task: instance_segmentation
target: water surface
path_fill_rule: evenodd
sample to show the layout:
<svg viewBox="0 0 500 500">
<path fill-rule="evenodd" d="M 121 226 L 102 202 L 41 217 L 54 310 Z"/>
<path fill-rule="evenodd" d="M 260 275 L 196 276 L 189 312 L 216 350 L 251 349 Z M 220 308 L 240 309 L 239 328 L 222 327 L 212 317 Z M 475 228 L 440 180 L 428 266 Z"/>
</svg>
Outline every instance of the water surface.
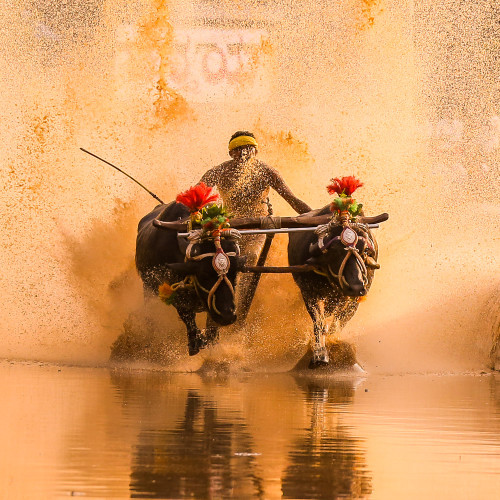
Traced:
<svg viewBox="0 0 500 500">
<path fill-rule="evenodd" d="M 43 364 L 3 362 L 0 367 L 3 400 L 1 418 L 0 488 L 4 498 L 48 499 L 75 496 L 98 498 L 433 498 L 445 499 L 494 498 L 500 490 L 500 377 L 493 374 L 367 376 L 363 378 L 329 378 L 257 373 L 216 377 L 151 371 L 69 367 Z"/>
</svg>

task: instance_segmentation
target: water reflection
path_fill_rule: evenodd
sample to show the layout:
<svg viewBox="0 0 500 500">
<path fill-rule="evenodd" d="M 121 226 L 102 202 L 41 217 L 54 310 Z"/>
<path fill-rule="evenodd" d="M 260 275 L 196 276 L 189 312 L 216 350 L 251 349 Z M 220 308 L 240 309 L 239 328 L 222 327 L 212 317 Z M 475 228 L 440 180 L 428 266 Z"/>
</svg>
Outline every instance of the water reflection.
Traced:
<svg viewBox="0 0 500 500">
<path fill-rule="evenodd" d="M 496 498 L 500 489 L 500 375 L 369 376 L 355 384 L 347 380 L 326 380 L 277 375 L 253 374 L 245 377 L 231 376 L 225 379 L 203 378 L 195 374 L 114 371 L 91 369 L 0 362 L 0 383 L 5 411 L 0 414 L 0 484 L 1 498 L 28 498 L 32 500 L 78 496 L 93 498 L 372 498 L 439 499 Z"/>
<path fill-rule="evenodd" d="M 141 427 L 132 450 L 130 489 L 132 498 L 268 498 L 273 497 L 296 498 L 337 498 L 341 496 L 358 497 L 371 493 L 371 481 L 361 443 L 342 422 L 342 413 L 353 403 L 354 387 L 350 380 L 320 381 L 296 379 L 287 375 L 266 382 L 260 381 L 256 391 L 255 381 L 217 380 L 195 376 L 173 377 L 168 375 L 150 374 L 140 377 L 115 372 L 112 379 L 123 399 L 123 407 L 128 412 L 140 412 Z M 272 432 L 266 422 L 270 419 L 280 423 L 280 429 Z"/>
<path fill-rule="evenodd" d="M 193 497 L 197 498 L 229 496 L 236 486 L 246 492 L 257 493 L 259 480 L 252 471 L 253 463 L 251 438 L 246 430 L 244 421 L 237 415 L 232 422 L 219 416 L 216 402 L 200 396 L 196 391 L 189 391 L 186 398 L 184 417 L 172 429 L 164 428 L 147 428 L 141 431 L 138 437 L 138 443 L 134 451 L 130 487 L 133 498 L 180 498 Z M 241 450 L 239 461 L 235 461 L 235 450 Z"/>
<path fill-rule="evenodd" d="M 354 393 L 353 383 L 349 381 L 338 381 L 330 382 L 318 379 L 311 381 L 306 380 L 300 384 L 305 394 L 305 403 L 310 406 L 311 419 L 309 428 L 305 429 L 305 434 L 294 441 L 289 457 L 290 464 L 286 469 L 283 479 L 283 498 L 315 499 L 347 497 L 352 498 L 364 497 L 371 492 L 371 478 L 366 466 L 365 454 L 360 446 L 361 441 L 353 437 L 349 431 L 349 427 L 343 424 L 341 416 L 342 406 L 352 404 Z M 333 416 L 334 425 L 330 425 Z"/>
</svg>

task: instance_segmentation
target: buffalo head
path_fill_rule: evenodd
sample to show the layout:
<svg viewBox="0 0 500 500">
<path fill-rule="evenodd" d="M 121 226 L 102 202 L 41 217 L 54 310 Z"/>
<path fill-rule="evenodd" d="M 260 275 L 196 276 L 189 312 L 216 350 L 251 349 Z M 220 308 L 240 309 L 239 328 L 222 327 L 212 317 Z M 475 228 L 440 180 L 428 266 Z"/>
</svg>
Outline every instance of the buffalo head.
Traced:
<svg viewBox="0 0 500 500">
<path fill-rule="evenodd" d="M 377 253 L 376 243 L 370 235 L 367 227 L 362 224 L 342 224 L 331 223 L 319 228 L 319 234 L 318 241 L 310 246 L 309 251 L 310 257 L 306 263 L 316 267 L 319 273 L 327 277 L 330 282 L 341 289 L 344 295 L 352 297 L 358 297 L 366 295 L 373 275 L 373 270 L 379 267 L 375 260 Z"/>
<path fill-rule="evenodd" d="M 186 261 L 182 263 L 173 263 L 168 265 L 169 269 L 178 275 L 191 277 L 191 281 L 198 296 L 211 318 L 218 324 L 224 326 L 230 325 L 236 321 L 235 290 L 237 273 L 244 264 L 246 258 L 239 255 L 239 246 L 234 238 L 221 238 L 218 244 L 210 239 L 198 240 L 190 243 L 186 252 Z"/>
</svg>

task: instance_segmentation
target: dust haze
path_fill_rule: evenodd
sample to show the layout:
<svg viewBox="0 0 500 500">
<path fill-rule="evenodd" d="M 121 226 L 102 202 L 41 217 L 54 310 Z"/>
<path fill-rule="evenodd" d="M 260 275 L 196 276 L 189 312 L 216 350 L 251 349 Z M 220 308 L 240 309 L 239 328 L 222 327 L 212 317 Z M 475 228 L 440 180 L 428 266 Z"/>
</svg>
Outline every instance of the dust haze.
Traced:
<svg viewBox="0 0 500 500">
<path fill-rule="evenodd" d="M 62 4 L 49 0 L 7 0 L 0 8 L 0 59 L 2 228 L 0 292 L 3 298 L 0 357 L 98 365 L 108 362 L 111 346 L 131 324 L 142 303 L 142 287 L 133 265 L 137 222 L 157 202 L 122 174 L 78 150 L 82 146 L 122 168 L 167 202 L 196 182 L 208 168 L 228 159 L 227 142 L 234 130 L 253 130 L 259 142 L 259 157 L 279 170 L 297 196 L 317 209 L 330 201 L 325 188 L 331 177 L 354 174 L 366 184 L 356 194 L 369 216 L 388 211 L 391 219 L 377 230 L 381 265 L 367 299 L 341 335 L 356 344 L 360 361 L 369 372 L 415 372 L 483 369 L 488 365 L 490 350 L 498 332 L 500 301 L 497 256 L 499 252 L 498 160 L 500 155 L 499 8 L 487 1 L 454 2 L 361 0 L 306 2 L 119 0 L 72 0 Z M 290 275 L 264 275 L 244 330 L 221 330 L 221 345 L 191 360 L 187 355 L 185 330 L 172 308 L 154 305 L 155 317 L 168 345 L 157 361 L 177 369 L 196 369 L 204 359 L 229 360 L 264 369 L 286 366 L 304 354 L 313 327 Z M 268 263 L 285 266 L 287 238 L 276 236 Z M 276 215 L 292 215 L 293 210 L 274 193 L 271 198 Z"/>
</svg>

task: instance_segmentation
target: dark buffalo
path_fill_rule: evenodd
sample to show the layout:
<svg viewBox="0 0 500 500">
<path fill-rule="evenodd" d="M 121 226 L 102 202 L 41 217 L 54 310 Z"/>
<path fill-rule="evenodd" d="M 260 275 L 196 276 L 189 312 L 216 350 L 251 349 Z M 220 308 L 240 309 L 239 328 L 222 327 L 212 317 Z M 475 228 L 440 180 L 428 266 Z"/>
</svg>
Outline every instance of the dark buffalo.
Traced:
<svg viewBox="0 0 500 500">
<path fill-rule="evenodd" d="M 238 234 L 234 230 L 222 232 L 228 236 L 220 238 L 220 247 L 218 252 L 213 238 L 198 238 L 196 234 L 189 240 L 178 236 L 177 232 L 157 227 L 152 223 L 156 219 L 163 221 L 176 221 L 189 218 L 189 209 L 182 204 L 173 202 L 166 205 L 160 205 L 139 221 L 136 245 L 136 267 L 142 279 L 146 296 L 152 293 L 158 295 L 160 286 L 165 282 L 176 287 L 176 294 L 172 304 L 187 327 L 189 354 L 194 355 L 207 344 L 215 342 L 218 337 L 218 325 L 225 326 L 234 323 L 237 319 L 235 307 L 235 281 L 238 269 L 243 264 L 244 258 L 239 257 Z M 203 334 L 197 326 L 195 318 L 197 312 L 208 311 L 206 330 Z"/>
<path fill-rule="evenodd" d="M 291 233 L 289 237 L 288 256 L 290 265 L 313 265 L 316 270 L 304 273 L 294 273 L 293 277 L 302 294 L 306 308 L 314 323 L 314 334 L 313 355 L 309 368 L 329 364 L 329 358 L 325 343 L 328 331 L 327 318 L 333 315 L 335 319 L 334 327 L 337 332 L 351 319 L 358 307 L 358 298 L 366 295 L 371 285 L 375 269 L 379 267 L 375 260 L 378 252 L 376 242 L 367 225 L 363 223 L 354 223 L 347 220 L 341 222 L 333 218 L 330 223 L 320 227 L 314 232 Z M 331 207 L 327 207 L 304 215 L 324 215 L 329 213 Z M 387 214 L 372 219 L 387 220 Z"/>
</svg>

